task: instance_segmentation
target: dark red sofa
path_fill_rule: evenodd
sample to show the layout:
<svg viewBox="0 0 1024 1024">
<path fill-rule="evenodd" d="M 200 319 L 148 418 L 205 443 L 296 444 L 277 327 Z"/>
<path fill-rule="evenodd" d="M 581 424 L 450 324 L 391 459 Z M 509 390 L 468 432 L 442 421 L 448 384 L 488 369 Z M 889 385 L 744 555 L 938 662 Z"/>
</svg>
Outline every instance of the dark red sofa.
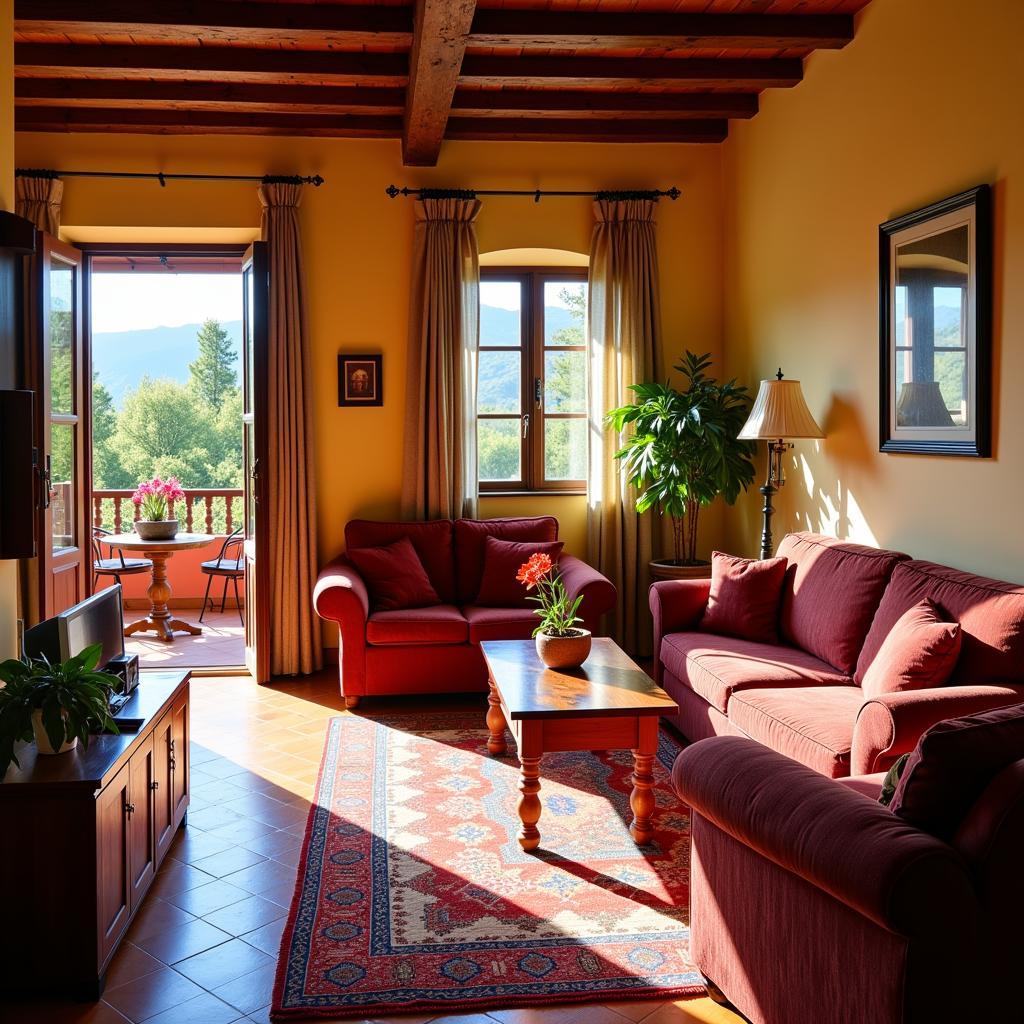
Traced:
<svg viewBox="0 0 1024 1024">
<path fill-rule="evenodd" d="M 314 592 L 314 605 L 320 617 L 338 623 L 340 687 L 348 707 L 355 707 L 362 696 L 474 691 L 487 689 L 487 673 L 479 645 L 481 640 L 528 639 L 539 621 L 532 606 L 515 608 L 480 607 L 473 603 L 481 588 L 486 537 L 525 542 L 557 541 L 558 523 L 554 516 L 481 520 L 402 522 L 350 521 L 345 530 L 346 550 L 380 547 L 408 537 L 443 604 L 431 607 L 392 611 L 373 611 L 367 589 L 357 570 L 343 554 L 321 569 Z M 614 607 L 617 592 L 611 581 L 579 559 L 562 553 L 558 565 L 567 590 L 572 597 L 583 595 L 580 611 L 584 627 L 598 634 L 602 616 Z"/>
<path fill-rule="evenodd" d="M 753 1024 L 957 1024 L 968 1021 L 1024 1021 L 1019 994 L 1020 915 L 1024 909 L 1024 761 L 1017 750 L 992 773 L 970 780 L 977 790 L 942 838 L 904 820 L 878 802 L 883 773 L 834 781 L 747 738 L 722 736 L 695 743 L 678 756 L 672 775 L 677 794 L 692 810 L 690 899 L 691 951 L 695 964 Z M 968 755 L 947 766 L 955 777 L 969 778 L 976 763 Z"/>
<path fill-rule="evenodd" d="M 777 552 L 789 562 L 780 611 L 780 644 L 757 643 L 702 632 L 697 628 L 708 600 L 710 580 L 667 581 L 654 584 L 649 595 L 654 622 L 655 677 L 681 707 L 672 723 L 691 741 L 720 734 L 749 737 L 833 778 L 884 771 L 936 722 L 1024 700 L 1024 587 L 969 574 L 892 551 L 869 548 L 810 533 L 795 533 L 785 537 Z M 962 649 L 951 681 L 944 687 L 885 694 L 865 699 L 858 684 L 898 617 L 926 597 L 961 625 Z"/>
</svg>

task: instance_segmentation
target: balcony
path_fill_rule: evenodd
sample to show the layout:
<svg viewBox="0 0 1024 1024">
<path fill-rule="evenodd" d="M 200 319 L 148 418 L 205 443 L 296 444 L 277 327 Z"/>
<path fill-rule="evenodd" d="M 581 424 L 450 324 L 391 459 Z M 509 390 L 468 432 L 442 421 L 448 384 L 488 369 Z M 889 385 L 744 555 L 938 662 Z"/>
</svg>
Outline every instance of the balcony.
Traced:
<svg viewBox="0 0 1024 1024">
<path fill-rule="evenodd" d="M 225 537 L 244 522 L 242 489 L 186 489 L 184 500 L 171 505 L 171 516 L 179 519 L 182 532 L 209 534 L 215 538 L 206 548 L 177 552 L 168 562 L 167 571 L 172 590 L 170 606 L 181 611 L 181 617 L 197 624 L 208 577 L 201 572 L 201 562 L 217 558 Z M 244 632 L 231 588 L 223 612 L 219 611 L 223 582 L 215 579 L 210 593 L 215 608 L 204 616 L 202 635 L 194 637 L 177 633 L 172 643 L 165 643 L 148 634 L 137 634 L 125 640 L 126 652 L 138 654 L 144 668 L 190 667 L 194 668 L 236 666 L 244 663 Z M 92 494 L 92 524 L 114 533 L 131 532 L 137 516 L 130 489 L 117 490 L 94 490 Z M 148 573 L 122 578 L 126 620 L 131 621 L 141 617 L 150 606 L 146 592 L 150 582 Z M 109 577 L 100 577 L 100 588 L 114 581 Z M 238 589 L 244 598 L 244 587 Z"/>
</svg>

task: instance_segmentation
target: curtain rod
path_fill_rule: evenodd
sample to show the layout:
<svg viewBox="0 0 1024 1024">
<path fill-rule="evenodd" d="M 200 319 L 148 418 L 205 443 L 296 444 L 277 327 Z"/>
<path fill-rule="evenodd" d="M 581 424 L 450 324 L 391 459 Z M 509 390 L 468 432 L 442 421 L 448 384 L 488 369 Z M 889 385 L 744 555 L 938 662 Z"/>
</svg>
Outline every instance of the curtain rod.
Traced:
<svg viewBox="0 0 1024 1024">
<path fill-rule="evenodd" d="M 472 199 L 479 196 L 522 197 L 532 197 L 535 203 L 539 203 L 542 197 L 587 197 L 610 201 L 637 199 L 655 200 L 663 196 L 675 201 L 681 194 L 680 190 L 674 186 L 665 190 L 612 190 L 592 191 L 528 190 L 468 189 L 411 188 L 407 187 L 399 188 L 392 184 L 384 190 L 390 198 L 413 196 L 420 198 L 443 199 Z"/>
<path fill-rule="evenodd" d="M 147 172 L 97 171 L 35 169 L 18 168 L 15 172 L 15 177 L 26 177 L 50 179 L 69 177 L 95 177 L 129 179 L 145 179 L 156 180 L 165 188 L 167 181 L 176 180 L 230 181 L 247 181 L 265 184 L 310 184 L 317 188 L 325 182 L 319 174 L 312 176 L 240 175 Z"/>
</svg>

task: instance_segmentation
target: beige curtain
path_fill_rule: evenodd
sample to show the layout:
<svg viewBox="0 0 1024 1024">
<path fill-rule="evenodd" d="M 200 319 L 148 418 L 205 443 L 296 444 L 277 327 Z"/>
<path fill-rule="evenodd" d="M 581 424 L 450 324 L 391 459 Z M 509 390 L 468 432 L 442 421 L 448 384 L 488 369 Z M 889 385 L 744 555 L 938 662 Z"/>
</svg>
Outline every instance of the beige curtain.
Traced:
<svg viewBox="0 0 1024 1024">
<path fill-rule="evenodd" d="M 613 634 L 625 649 L 638 656 L 649 655 L 652 641 L 647 591 L 650 583 L 648 563 L 652 556 L 652 538 L 659 528 L 650 515 L 640 517 L 635 510 L 635 492 L 624 484 L 619 463 L 613 457 L 621 441 L 603 427 L 606 411 L 634 400 L 629 385 L 655 379 L 659 373 L 660 329 L 654 200 L 636 199 L 617 201 L 598 199 L 595 203 L 595 223 L 590 254 L 588 315 L 591 369 L 590 410 L 590 471 L 588 485 L 588 541 L 591 562 L 618 587 Z"/>
<path fill-rule="evenodd" d="M 270 669 L 274 676 L 313 672 L 323 665 L 318 625 L 311 601 L 317 573 L 315 482 L 313 460 L 312 401 L 299 218 L 300 184 L 266 183 L 258 190 L 262 207 L 262 239 L 268 243 L 270 279 L 269 316 L 269 390 L 268 413 L 269 449 L 269 547 L 271 564 L 270 637 Z"/>
<path fill-rule="evenodd" d="M 476 387 L 479 308 L 479 263 L 475 221 L 481 206 L 475 198 L 428 198 L 417 201 L 410 314 L 405 455 L 402 506 L 406 519 L 475 517 L 477 508 Z"/>
<path fill-rule="evenodd" d="M 64 185 L 60 179 L 44 175 L 37 176 L 20 176 L 15 179 L 16 195 L 16 214 L 29 220 L 39 229 L 47 232 L 55 237 L 59 234 L 61 207 Z"/>
</svg>

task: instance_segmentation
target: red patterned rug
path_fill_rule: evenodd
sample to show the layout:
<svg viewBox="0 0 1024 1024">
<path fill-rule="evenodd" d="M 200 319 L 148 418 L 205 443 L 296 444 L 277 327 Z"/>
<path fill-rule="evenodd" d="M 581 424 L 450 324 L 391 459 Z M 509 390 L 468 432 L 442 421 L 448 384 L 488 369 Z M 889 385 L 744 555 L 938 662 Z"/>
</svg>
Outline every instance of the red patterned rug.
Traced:
<svg viewBox="0 0 1024 1024">
<path fill-rule="evenodd" d="M 628 834 L 632 757 L 630 752 L 545 754 L 541 767 L 541 848 L 528 855 L 517 844 L 518 761 L 514 755 L 494 759 L 486 754 L 483 712 L 333 719 L 329 729 L 315 802 L 311 809 L 293 903 L 283 936 L 271 1016 L 275 1020 L 320 1016 L 359 1017 L 428 1010 L 448 1011 L 581 1001 L 681 997 L 705 993 L 702 977 L 689 960 L 688 897 L 689 819 L 670 788 L 669 773 L 679 745 L 663 732 L 656 764 L 655 840 L 639 849 Z"/>
</svg>

